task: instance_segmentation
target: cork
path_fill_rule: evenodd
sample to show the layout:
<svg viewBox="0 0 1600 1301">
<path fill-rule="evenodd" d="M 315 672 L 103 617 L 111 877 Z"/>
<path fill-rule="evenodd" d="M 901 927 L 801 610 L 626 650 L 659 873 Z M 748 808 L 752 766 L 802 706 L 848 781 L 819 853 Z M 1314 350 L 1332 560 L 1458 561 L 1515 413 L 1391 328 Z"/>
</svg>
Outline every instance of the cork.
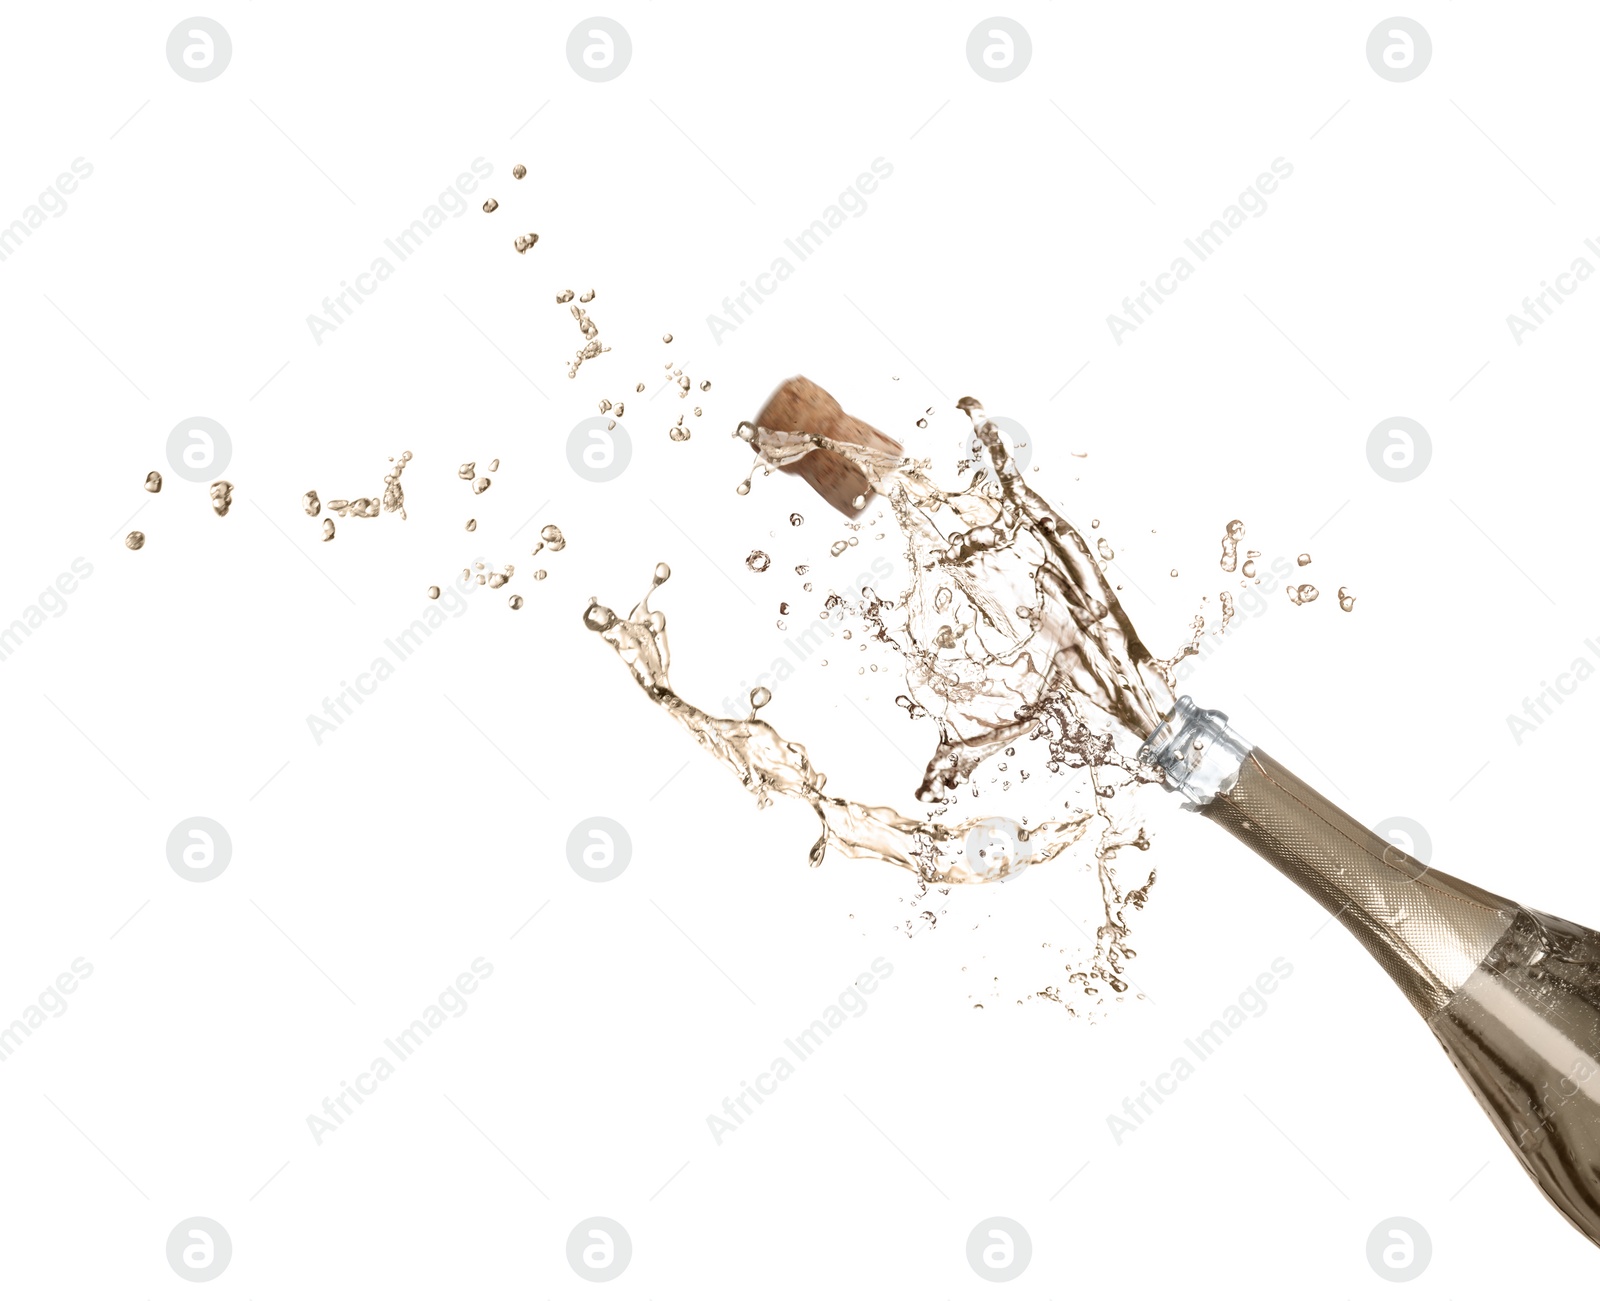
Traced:
<svg viewBox="0 0 1600 1301">
<path fill-rule="evenodd" d="M 772 395 L 754 421 L 760 428 L 820 435 L 835 440 L 901 455 L 903 446 L 869 424 L 845 412 L 829 393 L 801 375 L 786 380 Z M 853 518 L 861 514 L 874 491 L 861 470 L 841 454 L 819 448 L 783 470 L 798 475 L 840 512 Z"/>
</svg>

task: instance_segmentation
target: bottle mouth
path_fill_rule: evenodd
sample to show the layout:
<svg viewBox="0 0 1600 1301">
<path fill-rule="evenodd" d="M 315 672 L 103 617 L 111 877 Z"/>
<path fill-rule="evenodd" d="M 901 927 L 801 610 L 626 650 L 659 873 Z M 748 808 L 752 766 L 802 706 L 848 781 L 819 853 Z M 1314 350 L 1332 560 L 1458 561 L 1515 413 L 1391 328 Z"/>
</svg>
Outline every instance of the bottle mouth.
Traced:
<svg viewBox="0 0 1600 1301">
<path fill-rule="evenodd" d="M 1138 757 L 1143 764 L 1161 772 L 1166 788 L 1181 793 L 1192 806 L 1200 807 L 1232 788 L 1252 745 L 1229 727 L 1227 715 L 1219 711 L 1200 709 L 1189 696 L 1181 697 L 1145 741 Z"/>
</svg>

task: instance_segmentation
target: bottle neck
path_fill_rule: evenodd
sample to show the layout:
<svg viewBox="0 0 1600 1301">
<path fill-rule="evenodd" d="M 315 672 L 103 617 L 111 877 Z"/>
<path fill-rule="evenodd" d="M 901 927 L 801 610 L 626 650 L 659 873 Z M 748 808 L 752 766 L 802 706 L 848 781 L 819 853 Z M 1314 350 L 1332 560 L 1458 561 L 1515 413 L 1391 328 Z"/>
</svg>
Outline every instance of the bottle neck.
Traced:
<svg viewBox="0 0 1600 1301">
<path fill-rule="evenodd" d="M 1311 895 L 1367 948 L 1425 1017 L 1433 1015 L 1451 999 L 1505 934 L 1519 910 L 1515 903 L 1432 869 L 1375 834 L 1229 728 L 1225 714 L 1199 710 L 1185 696 L 1152 735 L 1142 758 L 1162 771 L 1168 786 L 1186 795 L 1188 806 L 1219 824 Z"/>
</svg>

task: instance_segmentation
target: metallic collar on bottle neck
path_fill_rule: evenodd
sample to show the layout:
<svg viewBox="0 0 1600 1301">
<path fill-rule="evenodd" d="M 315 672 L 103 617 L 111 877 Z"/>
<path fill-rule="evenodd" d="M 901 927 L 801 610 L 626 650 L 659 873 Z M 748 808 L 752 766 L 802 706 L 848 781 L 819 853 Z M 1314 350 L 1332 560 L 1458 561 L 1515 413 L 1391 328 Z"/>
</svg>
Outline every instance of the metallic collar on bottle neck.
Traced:
<svg viewBox="0 0 1600 1301">
<path fill-rule="evenodd" d="M 1232 787 L 1252 746 L 1228 726 L 1228 717 L 1219 711 L 1199 709 L 1190 697 L 1182 696 L 1147 739 L 1139 755 L 1141 762 L 1162 772 L 1166 787 L 1182 794 L 1194 807 L 1203 806 Z"/>
</svg>

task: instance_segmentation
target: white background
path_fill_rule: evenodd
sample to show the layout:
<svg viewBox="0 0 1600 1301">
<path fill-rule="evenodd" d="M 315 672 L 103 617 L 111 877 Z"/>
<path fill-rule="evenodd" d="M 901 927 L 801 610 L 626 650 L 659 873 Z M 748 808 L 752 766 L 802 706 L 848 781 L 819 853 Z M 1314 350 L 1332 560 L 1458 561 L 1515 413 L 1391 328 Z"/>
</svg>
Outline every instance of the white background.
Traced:
<svg viewBox="0 0 1600 1301">
<path fill-rule="evenodd" d="M 1409 84 L 1380 80 L 1364 57 L 1375 6 L 1013 6 L 1034 47 L 1026 72 L 1002 85 L 975 76 L 964 55 L 980 6 L 624 4 L 605 11 L 631 33 L 632 64 L 604 85 L 576 77 L 564 53 L 580 7 L 220 5 L 233 61 L 214 82 L 187 83 L 165 61 L 172 7 L 10 8 L 0 58 L 7 224 L 81 156 L 94 174 L 0 266 L 6 452 L 0 623 L 10 623 L 80 557 L 94 572 L 0 667 L 8 809 L 0 1021 L 10 1022 L 79 955 L 94 973 L 0 1068 L 6 1131 L 3 1286 L 14 1297 L 190 1296 L 164 1258 L 168 1231 L 196 1214 L 226 1226 L 234 1255 L 213 1296 L 587 1296 L 565 1256 L 568 1231 L 596 1214 L 625 1225 L 634 1251 L 613 1296 L 987 1295 L 964 1247 L 979 1220 L 1007 1215 L 1032 1237 L 1019 1297 L 1212 1289 L 1242 1296 L 1387 1294 L 1365 1257 L 1368 1232 L 1390 1215 L 1422 1223 L 1434 1253 L 1412 1296 L 1471 1296 L 1592 1279 L 1592 1248 L 1540 1198 L 1401 995 L 1318 907 L 1203 821 L 1151 802 L 1157 885 L 1133 935 L 1140 990 L 1091 1024 L 1027 993 L 1055 979 L 1086 881 L 1069 866 L 951 895 L 938 928 L 906 939 L 911 879 L 877 864 L 805 865 L 811 814 L 755 802 L 647 701 L 579 617 L 589 595 L 626 609 L 664 558 L 679 689 L 713 709 L 783 652 L 775 613 L 806 558 L 825 592 L 836 522 L 799 481 L 770 479 L 735 497 L 748 458 L 726 436 L 787 374 L 804 373 L 949 475 L 969 391 L 1031 431 L 1041 490 L 1113 540 L 1131 614 L 1156 648 L 1176 646 L 1201 596 L 1220 591 L 1216 539 L 1235 516 L 1267 558 L 1310 550 L 1321 601 L 1244 620 L 1184 686 L 1361 818 L 1420 821 L 1440 867 L 1564 917 L 1600 920 L 1587 828 L 1595 684 L 1517 745 L 1505 719 L 1600 636 L 1592 595 L 1593 353 L 1600 289 L 1585 285 L 1518 346 L 1504 319 L 1600 235 L 1592 146 L 1594 14 L 1564 7 L 1418 6 L 1433 63 Z M 800 665 L 765 715 L 808 745 L 834 791 L 907 805 L 932 738 L 841 655 Z M 305 722 L 427 606 L 423 592 L 477 559 L 517 563 L 524 610 L 483 591 L 319 746 Z M 705 1121 L 877 957 L 895 970 L 848 1025 L 719 1147 Z M 495 974 L 339 1131 L 315 1143 L 305 1120 L 480 955 Z M 1106 317 L 1281 156 L 1295 170 L 1254 218 L 1120 346 Z M 1120 1146 L 1106 1122 L 1278 956 L 1294 967 L 1267 1007 Z M 491 180 L 335 332 L 315 343 L 305 320 L 481 156 Z M 894 174 L 745 324 L 715 343 L 706 319 L 881 156 Z M 165 463 L 167 432 L 197 414 L 227 427 L 236 504 L 225 520 Z M 634 459 L 614 483 L 585 483 L 566 463 L 567 432 L 622 395 Z M 298 498 L 369 495 L 403 449 L 410 519 L 346 520 L 326 546 Z M 568 867 L 567 833 L 591 814 L 621 821 L 634 843 L 628 870 L 597 886 Z M 234 842 L 227 871 L 197 886 L 167 866 L 167 833 L 193 814 L 221 821 Z M 1386 483 L 1367 464 L 1368 431 L 1399 414 L 1429 429 L 1433 461 L 1412 483 Z M 579 336 L 555 292 L 591 288 L 607 354 L 565 377 Z M 473 500 L 454 467 L 499 457 L 495 487 Z M 712 391 L 654 396 L 669 357 Z M 571 539 L 559 556 L 526 555 L 545 521 Z M 741 565 L 762 544 L 776 557 L 765 576 Z M 692 402 L 691 442 L 665 436 Z"/>
</svg>

